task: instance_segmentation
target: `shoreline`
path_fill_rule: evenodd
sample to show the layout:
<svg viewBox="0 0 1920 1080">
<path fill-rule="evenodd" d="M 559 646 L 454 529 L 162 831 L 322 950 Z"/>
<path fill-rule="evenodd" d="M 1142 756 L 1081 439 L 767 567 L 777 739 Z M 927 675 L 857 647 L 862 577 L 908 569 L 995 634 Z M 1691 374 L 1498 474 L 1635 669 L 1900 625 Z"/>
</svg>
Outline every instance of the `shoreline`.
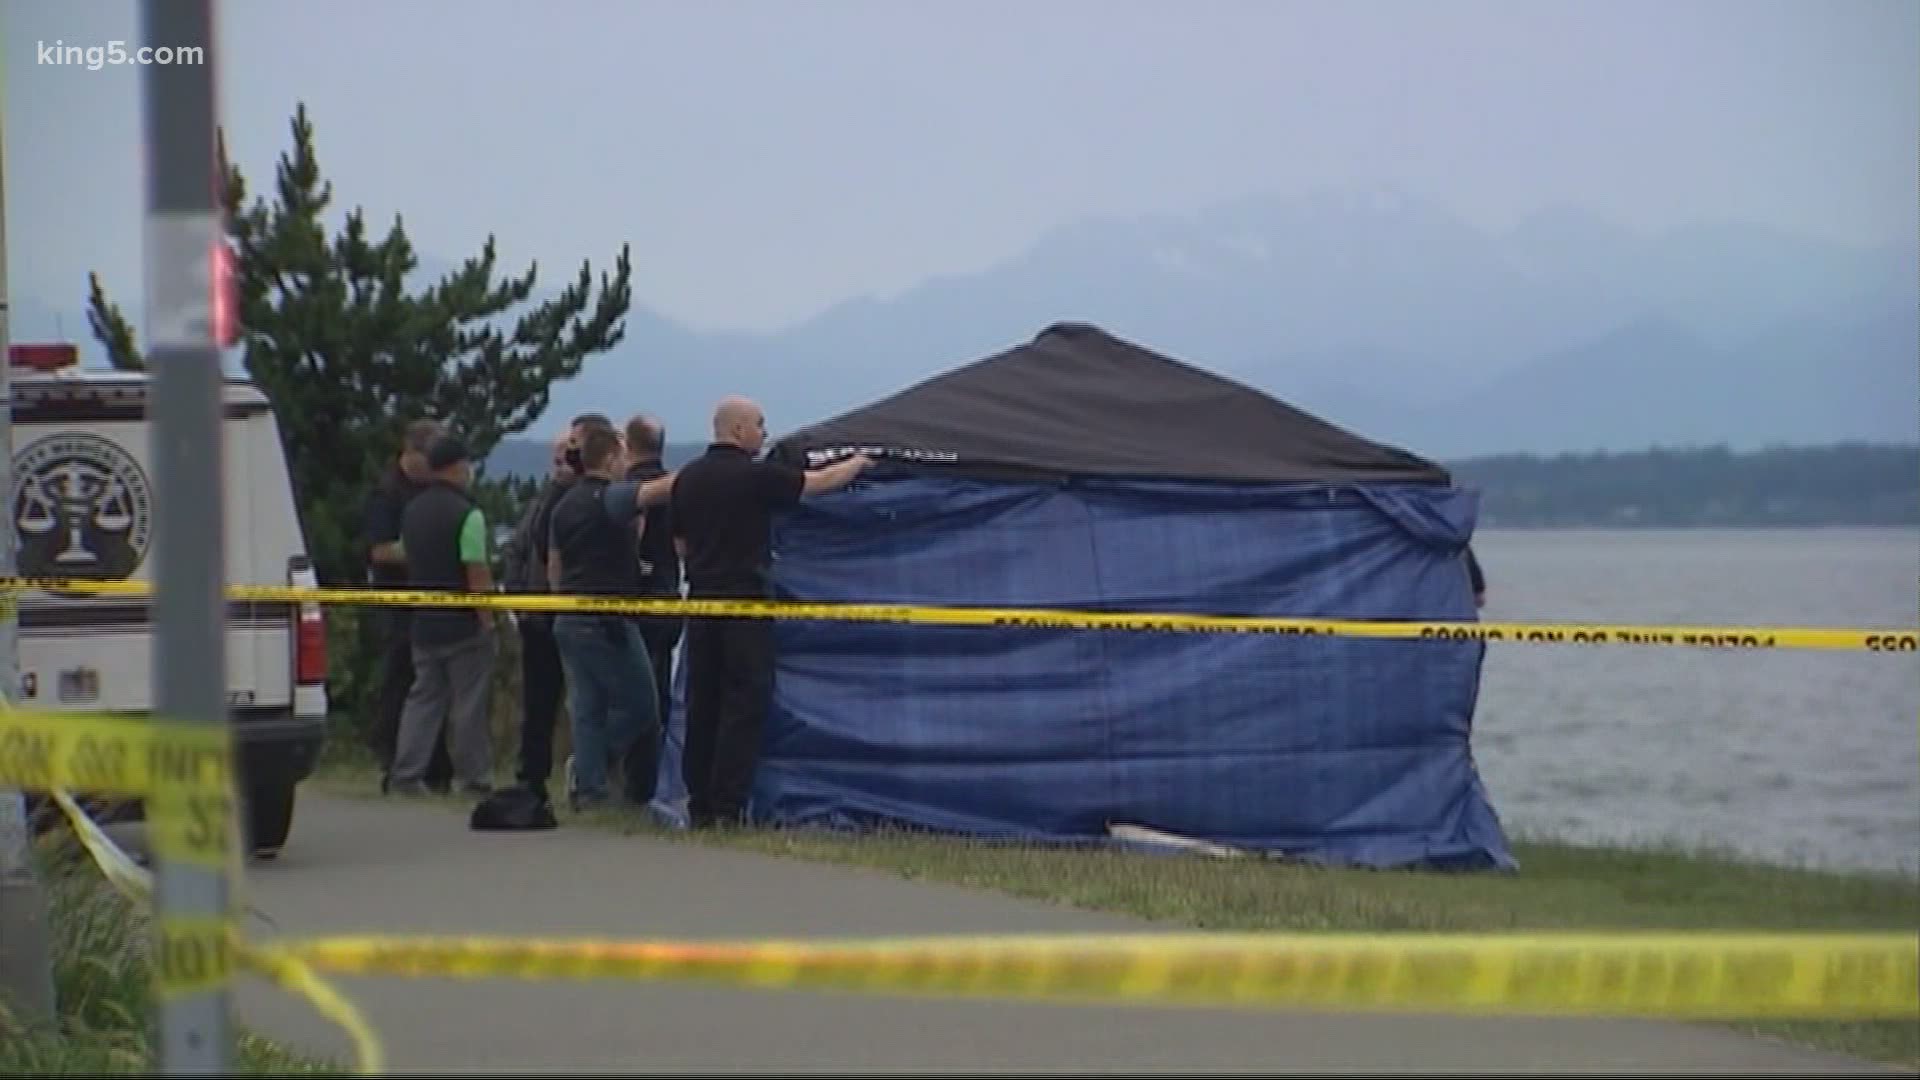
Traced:
<svg viewBox="0 0 1920 1080">
<path fill-rule="evenodd" d="M 1799 869 L 1675 844 L 1630 847 L 1513 838 L 1518 872 L 1452 873 L 1324 868 L 1257 858 L 1214 858 L 1178 852 L 1143 851 L 1119 845 L 1046 846 L 901 831 L 854 833 L 815 829 L 760 829 L 696 834 L 668 828 L 633 810 L 616 810 L 577 815 L 557 806 L 560 828 L 586 828 L 876 872 L 1143 920 L 1167 927 L 1218 931 L 1447 932 L 1709 930 L 1920 930 L 1920 878 L 1896 871 Z M 1719 1022 L 1742 1034 L 1883 1064 L 1920 1069 L 1920 1024 L 1897 1021 Z M 332 794 L 381 800 L 374 771 L 336 758 L 311 782 Z M 472 799 L 440 799 L 449 813 L 466 814 Z"/>
<path fill-rule="evenodd" d="M 1766 857 L 1727 846 L 1656 837 L 1639 841 L 1605 840 L 1516 829 L 1507 827 L 1508 842 L 1521 866 L 1511 877 L 1528 873 L 1527 854 L 1543 852 L 1583 852 L 1606 856 L 1680 860 L 1749 872 L 1780 873 L 1872 882 L 1915 890 L 1914 928 L 1920 932 L 1920 868 L 1830 865 Z M 583 819 L 556 803 L 555 812 L 564 825 L 569 819 L 601 827 L 616 827 L 625 832 L 645 831 L 699 842 L 716 841 L 727 847 L 742 836 L 790 836 L 858 843 L 880 837 L 957 845 L 984 850 L 1015 849 L 1069 853 L 1109 852 L 1159 858 L 1179 853 L 1151 851 L 1090 836 L 1080 843 L 1045 844 L 973 838 L 902 829 L 865 833 L 806 828 L 752 830 L 738 835 L 684 832 L 657 825 L 635 813 L 589 814 Z M 316 772 L 305 784 L 316 784 L 335 794 L 382 798 L 377 789 L 379 773 L 368 750 L 343 721 L 331 729 Z M 1418 874 L 1431 872 L 1412 870 L 1375 870 L 1319 867 L 1282 859 L 1255 859 L 1245 861 L 1296 870 L 1346 874 Z M 1468 873 L 1473 877 L 1499 877 L 1496 871 Z M 563 758 L 566 750 L 556 747 L 556 763 Z"/>
</svg>

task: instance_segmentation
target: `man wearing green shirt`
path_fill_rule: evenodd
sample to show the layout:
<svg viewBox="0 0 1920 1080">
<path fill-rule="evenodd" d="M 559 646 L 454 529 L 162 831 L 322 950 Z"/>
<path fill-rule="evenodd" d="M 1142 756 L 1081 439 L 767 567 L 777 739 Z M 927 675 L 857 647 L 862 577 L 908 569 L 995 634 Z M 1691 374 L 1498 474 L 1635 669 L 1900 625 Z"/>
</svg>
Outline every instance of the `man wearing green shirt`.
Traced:
<svg viewBox="0 0 1920 1080">
<path fill-rule="evenodd" d="M 482 795 L 492 790 L 492 751 L 490 743 L 491 675 L 497 652 L 492 612 L 469 608 L 418 608 L 410 621 L 415 676 L 401 718 L 390 788 L 401 795 L 426 795 L 424 777 L 443 723 L 457 781 L 465 794 Z M 426 457 L 431 476 L 423 490 L 408 503 L 401 524 L 411 589 L 456 593 L 492 593 L 488 531 L 484 515 L 468 494 L 472 473 L 470 455 L 464 444 L 450 434 L 434 441 Z"/>
</svg>

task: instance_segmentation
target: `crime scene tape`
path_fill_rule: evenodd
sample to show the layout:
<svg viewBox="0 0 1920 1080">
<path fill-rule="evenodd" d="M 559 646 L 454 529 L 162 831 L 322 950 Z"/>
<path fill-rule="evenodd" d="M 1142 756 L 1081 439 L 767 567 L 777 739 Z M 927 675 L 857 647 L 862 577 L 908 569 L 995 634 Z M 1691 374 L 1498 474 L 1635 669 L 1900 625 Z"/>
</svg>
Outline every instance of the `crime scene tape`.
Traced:
<svg viewBox="0 0 1920 1080">
<path fill-rule="evenodd" d="M 1050 609 L 762 600 L 683 599 L 506 593 L 471 593 L 282 586 L 232 585 L 226 590 L 229 600 L 355 606 L 448 607 L 536 613 L 581 613 L 902 623 L 935 626 L 1256 634 L 1571 645 L 1604 644 L 1759 650 L 1779 648 L 1898 653 L 1920 653 L 1920 629 L 1715 626 L 1372 620 Z M 3 578 L 0 589 L 12 593 L 35 591 L 91 596 L 149 596 L 151 587 L 143 582 L 64 579 Z"/>
<path fill-rule="evenodd" d="M 239 940 L 236 929 L 224 921 L 173 918 L 162 918 L 161 946 L 154 965 L 156 988 L 163 998 L 225 982 L 234 963 L 303 999 L 345 1031 L 354 1046 L 358 1072 L 366 1076 L 385 1073 L 385 1051 L 369 1023 L 347 998 L 296 956 L 265 956 L 258 948 Z M 64 788 L 51 793 L 80 843 L 107 881 L 126 898 L 138 904 L 151 904 L 154 886 L 151 873 L 123 850 Z M 242 876 L 235 872 L 231 877 L 236 883 Z M 0 717 L 0 726 L 12 714 Z"/>
<path fill-rule="evenodd" d="M 0 722 L 0 785 L 46 791 L 65 789 L 148 800 L 153 847 L 161 857 L 224 869 L 237 854 L 231 827 L 232 812 L 230 732 L 225 725 L 173 725 L 129 718 L 76 713 L 9 711 Z"/>
<path fill-rule="evenodd" d="M 1204 933 L 958 937 L 844 941 L 611 941 L 412 936 L 345 936 L 259 945 L 245 942 L 231 919 L 176 917 L 161 921 L 155 962 L 157 987 L 164 996 L 219 986 L 240 966 L 302 995 L 351 1034 L 363 1072 L 381 1072 L 383 1055 L 370 1026 L 318 973 L 456 978 L 673 980 L 756 988 L 1053 1001 L 1459 1014 L 1633 1016 L 1678 1019 L 1904 1019 L 1920 1016 L 1920 933 L 1304 934 Z M 0 712 L 0 786 L 66 786 L 52 780 L 91 776 L 128 795 L 182 788 L 225 795 L 227 772 L 191 764 L 212 745 L 202 730 L 123 718 Z M 81 827 L 82 840 L 115 883 L 148 881 L 100 829 Z"/>
<path fill-rule="evenodd" d="M 0 710 L 0 786 L 49 791 L 63 788 L 96 794 L 140 798 L 152 795 L 158 787 L 170 784 L 205 793 L 225 792 L 230 776 L 230 733 L 225 725 L 181 725 L 156 723 L 142 718 L 97 715 L 82 713 Z"/>
<path fill-rule="evenodd" d="M 85 851 L 113 887 L 124 896 L 136 902 L 151 901 L 153 889 L 152 874 L 116 844 L 64 789 L 56 789 L 52 795 Z"/>
<path fill-rule="evenodd" d="M 194 726 L 164 725 L 134 718 L 8 710 L 0 713 L 0 786 L 50 792 L 95 864 L 114 887 L 132 898 L 152 897 L 152 879 L 84 813 L 66 789 L 146 799 L 153 848 L 161 857 L 209 866 L 238 880 L 230 792 L 228 732 L 224 725 Z M 217 988 L 231 980 L 234 927 L 227 918 L 184 916 L 167 912 L 160 915 L 152 961 L 155 994 L 163 1000 Z"/>
<path fill-rule="evenodd" d="M 268 979 L 289 992 L 305 998 L 316 1010 L 345 1031 L 354 1045 L 357 1073 L 364 1075 L 384 1075 L 386 1071 L 384 1048 L 368 1021 L 341 992 L 321 978 L 304 960 L 283 952 L 274 952 L 254 946 L 243 945 L 238 954 L 241 966 Z"/>
<path fill-rule="evenodd" d="M 163 998 L 205 990 L 230 980 L 232 965 L 232 928 L 227 920 L 184 917 L 164 912 L 160 917 L 160 945 L 154 957 L 155 990 Z M 154 889 L 152 875 L 113 841 L 64 789 L 51 793 L 87 854 L 113 887 L 125 897 L 137 903 L 151 903 Z M 230 874 L 230 882 L 237 885 L 239 874 Z"/>
<path fill-rule="evenodd" d="M 808 989 L 919 995 L 1399 1012 L 1613 1015 L 1693 1019 L 1830 1018 L 1910 1018 L 1920 1015 L 1920 936 L 1912 933 L 1747 935 L 1702 933 L 1577 935 L 1380 934 L 1181 934 L 931 938 L 886 941 L 626 942 L 410 937 L 343 937 L 265 946 L 267 953 L 297 956 L 323 972 L 458 978 L 692 980 L 764 989 Z"/>
</svg>

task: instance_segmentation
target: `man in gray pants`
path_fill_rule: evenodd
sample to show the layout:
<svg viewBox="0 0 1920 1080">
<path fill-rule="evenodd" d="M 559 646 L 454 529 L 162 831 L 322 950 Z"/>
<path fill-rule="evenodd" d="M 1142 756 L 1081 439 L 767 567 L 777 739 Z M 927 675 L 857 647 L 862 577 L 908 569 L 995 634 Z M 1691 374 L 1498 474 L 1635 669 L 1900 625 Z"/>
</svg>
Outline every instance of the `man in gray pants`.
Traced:
<svg viewBox="0 0 1920 1080">
<path fill-rule="evenodd" d="M 491 679 L 497 648 L 491 611 L 464 608 L 418 608 L 412 616 L 411 637 L 415 675 L 401 717 L 390 790 L 409 797 L 428 794 L 424 779 L 443 723 L 447 724 L 449 753 L 463 794 L 484 795 L 492 790 Z M 426 458 L 432 477 L 407 506 L 402 520 L 402 540 L 412 589 L 461 593 L 493 592 L 485 516 L 468 494 L 472 473 L 468 449 L 454 436 L 443 436 L 431 445 Z"/>
</svg>

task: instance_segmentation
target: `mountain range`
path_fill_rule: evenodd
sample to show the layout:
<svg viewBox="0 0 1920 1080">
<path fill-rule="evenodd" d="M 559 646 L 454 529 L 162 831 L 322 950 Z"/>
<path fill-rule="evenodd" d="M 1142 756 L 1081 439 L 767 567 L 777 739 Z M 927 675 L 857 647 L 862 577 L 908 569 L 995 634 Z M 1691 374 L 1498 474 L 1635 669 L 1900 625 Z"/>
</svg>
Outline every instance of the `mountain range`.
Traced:
<svg viewBox="0 0 1920 1080">
<path fill-rule="evenodd" d="M 1082 321 L 1249 384 L 1369 437 L 1434 457 L 1715 445 L 1741 449 L 1854 441 L 1909 443 L 1920 430 L 1920 238 L 1895 236 L 1876 248 L 1852 248 L 1749 223 L 1709 223 L 1648 235 L 1573 207 L 1540 212 L 1509 231 L 1479 227 L 1429 201 L 1392 191 L 1356 191 L 1289 200 L 1260 197 L 1184 215 L 1086 220 L 1048 232 L 1022 255 L 982 272 L 932 278 L 893 297 L 853 299 L 775 333 L 699 332 L 635 303 L 622 345 L 555 390 L 548 414 L 530 435 L 555 430 L 577 411 L 661 414 L 676 439 L 699 440 L 712 403 L 727 393 L 747 393 L 764 403 L 776 433 L 840 412 L 1027 339 L 1054 321 Z M 69 335 L 87 333 L 78 303 L 63 317 Z"/>
<path fill-rule="evenodd" d="M 1646 236 L 1576 209 L 1540 213 L 1509 232 L 1480 229 L 1432 204 L 1388 193 L 1298 201 L 1254 200 L 1182 217 L 1089 221 L 1054 231 L 1019 258 L 981 273 L 930 280 L 893 298 L 850 300 L 779 334 L 696 334 L 659 317 L 636 312 L 627 344 L 554 393 L 555 419 L 590 408 L 659 411 L 682 433 L 727 392 L 759 397 L 778 431 L 823 418 L 1029 338 L 1052 321 L 1083 321 L 1250 384 L 1363 434 L 1435 457 L 1723 444 L 1736 449 L 1860 440 L 1905 442 L 1920 432 L 1920 249 L 1912 238 L 1862 251 L 1750 225 L 1720 223 Z"/>
</svg>

